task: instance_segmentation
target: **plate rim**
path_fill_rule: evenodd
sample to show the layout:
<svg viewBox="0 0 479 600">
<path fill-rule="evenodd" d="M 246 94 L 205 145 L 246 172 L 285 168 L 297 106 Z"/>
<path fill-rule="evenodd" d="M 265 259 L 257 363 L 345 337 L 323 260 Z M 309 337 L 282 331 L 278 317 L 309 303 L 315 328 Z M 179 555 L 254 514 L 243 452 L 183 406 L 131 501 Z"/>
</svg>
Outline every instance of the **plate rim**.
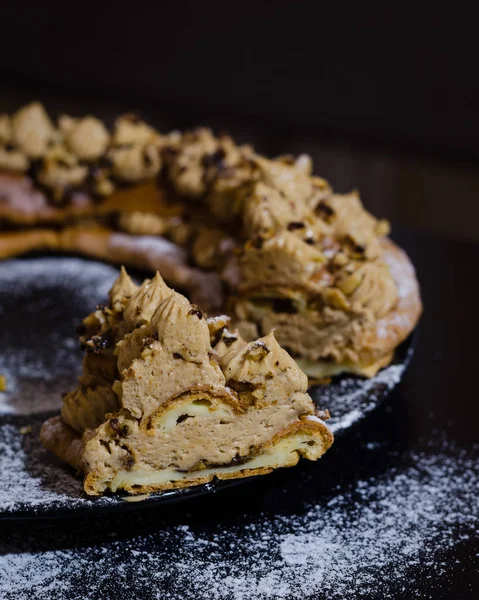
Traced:
<svg viewBox="0 0 479 600">
<path fill-rule="evenodd" d="M 84 505 L 62 506 L 48 505 L 43 508 L 23 508 L 13 511 L 0 511 L 0 521 L 47 520 L 84 517 L 135 511 L 155 506 L 168 505 L 185 502 L 200 497 L 224 491 L 239 485 L 257 480 L 261 475 L 228 480 L 221 480 L 215 479 L 210 482 L 199 485 L 153 493 L 143 500 L 139 501 L 131 501 L 125 500 L 128 496 L 115 496 L 115 502 L 94 505 L 95 499 L 91 498 L 92 504 Z M 419 326 L 398 346 L 395 352 L 395 357 L 390 366 L 398 363 L 404 366 L 399 380 L 390 387 L 385 386 L 378 401 L 374 403 L 370 403 L 368 409 L 348 427 L 342 428 L 334 433 L 336 441 L 349 434 L 362 424 L 369 414 L 385 402 L 395 389 L 400 385 L 409 366 L 416 349 L 419 332 Z M 333 380 L 344 378 L 362 379 L 358 376 L 341 375 Z M 37 414 L 45 416 L 57 414 L 55 410 Z M 0 424 L 5 421 L 6 415 L 0 415 Z M 308 389 L 313 390 L 319 386 L 315 385 Z M 7 415 L 14 418 L 21 415 Z"/>
</svg>

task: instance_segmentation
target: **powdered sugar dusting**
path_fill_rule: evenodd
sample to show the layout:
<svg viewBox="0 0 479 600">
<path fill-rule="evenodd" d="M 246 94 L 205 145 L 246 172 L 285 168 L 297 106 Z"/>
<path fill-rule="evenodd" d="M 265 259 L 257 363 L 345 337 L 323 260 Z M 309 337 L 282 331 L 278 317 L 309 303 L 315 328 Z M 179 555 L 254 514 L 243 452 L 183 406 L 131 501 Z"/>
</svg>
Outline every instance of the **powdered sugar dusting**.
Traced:
<svg viewBox="0 0 479 600">
<path fill-rule="evenodd" d="M 298 514 L 288 515 L 263 514 L 256 516 L 243 515 L 237 523 L 231 524 L 220 521 L 207 531 L 200 525 L 189 525 L 186 518 L 182 524 L 164 526 L 152 533 L 118 541 L 104 536 L 96 539 L 93 530 L 89 534 L 92 544 L 72 549 L 67 537 L 58 539 L 58 530 L 43 533 L 41 541 L 15 535 L 9 540 L 0 559 L 0 596 L 6 600 L 64 598 L 77 597 L 79 589 L 84 600 L 108 597 L 127 597 L 132 600 L 146 597 L 161 599 L 230 599 L 237 600 L 285 598 L 395 598 L 399 589 L 405 597 L 421 597 L 416 590 L 429 580 L 432 597 L 436 580 L 448 572 L 447 556 L 457 544 L 478 534 L 479 520 L 477 489 L 479 475 L 478 446 L 469 454 L 447 444 L 427 454 L 411 452 L 399 459 L 396 467 L 380 476 L 357 481 L 351 488 L 340 489 L 329 500 L 308 504 Z"/>
<path fill-rule="evenodd" d="M 27 414 L 56 409 L 60 406 L 60 393 L 73 387 L 81 368 L 81 355 L 75 329 L 83 317 L 94 309 L 96 304 L 105 300 L 109 289 L 118 273 L 116 269 L 105 264 L 73 258 L 37 258 L 24 260 L 12 260 L 0 263 L 0 320 L 9 326 L 0 327 L 0 344 L 3 350 L 0 354 L 0 373 L 7 377 L 7 391 L 0 394 L 0 414 Z"/>
<path fill-rule="evenodd" d="M 339 380 L 331 385 L 318 388 L 312 392 L 313 399 L 323 408 L 328 408 L 332 418 L 328 421 L 328 425 L 335 434 L 350 427 L 356 422 L 361 419 L 369 412 L 374 409 L 387 392 L 393 389 L 400 381 L 406 367 L 407 359 L 405 363 L 392 365 L 381 371 L 373 378 L 366 380 L 348 377 Z"/>
<path fill-rule="evenodd" d="M 397 284 L 399 299 L 409 299 L 416 295 L 418 291 L 418 285 L 415 270 L 413 266 L 405 252 L 397 247 L 395 247 L 393 251 L 388 248 L 384 255 L 384 259 L 388 266 L 392 277 Z"/>
<path fill-rule="evenodd" d="M 33 425 L 31 433 L 21 435 L 19 426 L 15 424 L 3 424 L 0 428 L 0 511 L 5 512 L 15 512 L 26 505 L 32 512 L 38 507 L 46 508 L 52 505 L 57 506 L 67 499 L 70 507 L 74 507 L 76 503 L 91 504 L 91 501 L 84 497 L 80 481 L 71 470 L 59 464 L 43 447 L 38 440 L 40 422 Z M 25 423 L 30 423 L 27 419 Z"/>
<path fill-rule="evenodd" d="M 398 298 L 398 303 L 394 311 L 377 321 L 377 334 L 379 339 L 388 339 L 390 344 L 397 343 L 404 338 L 405 332 L 411 331 L 414 327 L 420 315 L 421 309 L 421 305 L 419 287 L 416 277 L 415 270 L 413 266 L 405 252 L 397 247 L 393 247 L 389 244 L 385 248 L 384 259 L 397 286 Z"/>
<path fill-rule="evenodd" d="M 160 236 L 134 236 L 118 233 L 112 235 L 111 240 L 111 247 L 115 249 L 120 249 L 123 253 L 130 252 L 133 254 L 139 252 L 145 252 L 149 253 L 151 262 L 154 263 L 155 261 L 161 264 L 161 260 L 167 258 L 182 264 L 187 264 L 187 254 L 185 250 L 179 246 Z"/>
</svg>

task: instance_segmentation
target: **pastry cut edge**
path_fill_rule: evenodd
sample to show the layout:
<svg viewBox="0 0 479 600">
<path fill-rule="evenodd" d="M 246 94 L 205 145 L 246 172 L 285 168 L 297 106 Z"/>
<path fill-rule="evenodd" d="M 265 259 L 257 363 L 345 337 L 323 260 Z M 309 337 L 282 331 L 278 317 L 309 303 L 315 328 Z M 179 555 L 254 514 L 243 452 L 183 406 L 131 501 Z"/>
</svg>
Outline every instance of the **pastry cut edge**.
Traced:
<svg viewBox="0 0 479 600">
<path fill-rule="evenodd" d="M 168 468 L 156 471 L 143 470 L 129 471 L 125 469 L 118 470 L 112 480 L 104 480 L 95 472 L 88 473 L 85 478 L 84 488 L 88 495 L 99 495 L 108 490 L 115 492 L 123 490 L 131 494 L 141 494 L 187 487 L 208 483 L 215 479 L 223 480 L 268 474 L 278 468 L 295 466 L 301 457 L 317 461 L 329 448 L 333 442 L 333 435 L 322 420 L 317 417 L 311 416 L 303 418 L 275 436 L 271 443 L 250 457 L 242 460 L 237 464 L 211 466 L 188 472 L 183 472 Z M 80 436 L 76 433 L 57 416 L 44 423 L 41 436 L 43 444 L 60 458 L 79 470 L 84 471 L 81 458 L 83 446 Z"/>
<path fill-rule="evenodd" d="M 272 333 L 262 339 L 247 343 L 236 333 L 228 332 L 228 317 L 206 318 L 182 296 L 169 289 L 159 275 L 136 288 L 123 270 L 110 295 L 110 306 L 96 311 L 85 320 L 91 329 L 82 337 L 87 346 L 100 338 L 115 340 L 107 349 L 101 345 L 87 356 L 78 388 L 65 397 L 61 416 L 50 419 L 42 426 L 41 439 L 46 448 L 85 474 L 84 487 L 89 496 L 122 490 L 134 494 L 205 484 L 215 478 L 226 479 L 265 474 L 279 467 L 294 466 L 302 456 L 310 460 L 317 460 L 333 443 L 333 435 L 320 418 L 307 391 L 307 379 L 287 352 L 280 347 Z M 113 393 L 104 394 L 111 388 L 118 397 L 116 412 L 111 412 Z M 117 362 L 118 371 L 104 369 L 105 361 Z"/>
</svg>

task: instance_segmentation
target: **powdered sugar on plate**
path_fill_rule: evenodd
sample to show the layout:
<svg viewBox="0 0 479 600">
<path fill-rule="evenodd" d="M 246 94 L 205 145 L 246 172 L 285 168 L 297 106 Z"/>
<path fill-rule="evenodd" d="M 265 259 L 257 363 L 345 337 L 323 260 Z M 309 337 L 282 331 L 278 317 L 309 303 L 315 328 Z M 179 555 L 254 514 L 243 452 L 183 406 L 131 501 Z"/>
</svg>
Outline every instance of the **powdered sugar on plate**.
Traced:
<svg viewBox="0 0 479 600">
<path fill-rule="evenodd" d="M 395 598 L 399 590 L 402 597 L 423 597 L 416 590 L 428 588 L 433 598 L 436 581 L 449 570 L 448 556 L 454 546 L 478 534 L 479 516 L 477 492 L 479 473 L 478 446 L 469 455 L 447 444 L 428 454 L 411 452 L 397 459 L 396 467 L 379 476 L 359 480 L 350 488 L 344 486 L 328 499 L 306 505 L 303 510 L 291 515 L 261 514 L 253 517 L 246 515 L 233 524 L 219 521 L 207 531 L 201 525 L 189 524 L 186 518 L 179 525 L 151 526 L 147 535 L 139 535 L 117 541 L 106 535 L 96 540 L 94 530 L 89 533 L 90 545 L 74 547 L 56 531 L 43 531 L 41 539 L 14 535 L 5 546 L 0 561 L 0 596 L 6 600 L 65 598 L 81 597 L 85 600 L 114 597 L 197 600 L 214 598 L 239 600 L 285 598 Z"/>
<path fill-rule="evenodd" d="M 29 414 L 56 409 L 60 406 L 60 393 L 73 387 L 81 367 L 81 354 L 75 330 L 81 319 L 94 309 L 95 305 L 107 299 L 107 293 L 118 273 L 117 269 L 105 264 L 74 258 L 56 258 L 51 257 L 0 262 L 0 340 L 0 374 L 5 375 L 7 382 L 7 391 L 0 394 L 0 414 Z"/>
<path fill-rule="evenodd" d="M 336 435 L 342 431 L 349 428 L 375 408 L 385 395 L 399 383 L 414 349 L 409 348 L 404 362 L 392 365 L 381 371 L 372 379 L 367 380 L 351 377 L 344 377 L 330 385 L 317 388 L 312 391 L 312 395 L 318 405 L 329 410 L 331 415 L 328 425 Z"/>
<path fill-rule="evenodd" d="M 58 508 L 63 502 L 68 501 L 69 506 L 74 507 L 76 503 L 87 504 L 92 502 L 84 497 L 80 481 L 71 470 L 67 469 L 52 457 L 39 442 L 39 422 L 33 424 L 31 432 L 22 435 L 21 428 L 16 424 L 3 424 L 0 428 L 0 511 L 6 513 L 14 513 L 26 506 L 32 513 L 38 507 L 45 509 L 52 505 Z M 31 424 L 28 419 L 24 422 Z"/>
</svg>

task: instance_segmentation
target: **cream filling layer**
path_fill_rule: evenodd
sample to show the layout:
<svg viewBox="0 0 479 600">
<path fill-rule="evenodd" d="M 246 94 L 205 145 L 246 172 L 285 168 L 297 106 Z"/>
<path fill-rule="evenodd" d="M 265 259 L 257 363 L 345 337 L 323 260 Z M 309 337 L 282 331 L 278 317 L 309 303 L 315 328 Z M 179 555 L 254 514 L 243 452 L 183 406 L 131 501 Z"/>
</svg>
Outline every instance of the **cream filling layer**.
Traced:
<svg viewBox="0 0 479 600">
<path fill-rule="evenodd" d="M 231 412 L 222 408 L 212 409 L 212 402 L 207 399 L 202 400 L 195 400 L 186 404 L 182 403 L 175 407 L 169 409 L 155 421 L 155 428 L 165 433 L 174 429 L 180 419 L 196 417 L 201 417 L 206 418 L 212 415 L 226 419 L 231 420 L 232 416 Z"/>
<path fill-rule="evenodd" d="M 316 379 L 320 379 L 337 375 L 344 373 L 351 373 L 370 378 L 376 375 L 378 371 L 389 363 L 392 357 L 392 353 L 390 353 L 373 363 L 365 365 L 350 363 L 338 363 L 327 361 L 315 361 L 303 358 L 295 358 L 296 362 L 299 368 L 311 378 Z"/>
<path fill-rule="evenodd" d="M 285 466 L 293 466 L 298 462 L 301 450 L 306 454 L 313 454 L 317 457 L 321 456 L 325 450 L 320 440 L 304 433 L 300 433 L 281 440 L 272 448 L 242 464 L 222 467 L 214 467 L 202 469 L 186 473 L 168 468 L 157 471 L 149 471 L 142 469 L 131 471 L 119 470 L 108 486 L 114 492 L 127 486 L 154 486 L 177 481 L 192 480 L 225 474 L 235 473 L 246 470 L 265 468 L 275 468 Z"/>
</svg>

